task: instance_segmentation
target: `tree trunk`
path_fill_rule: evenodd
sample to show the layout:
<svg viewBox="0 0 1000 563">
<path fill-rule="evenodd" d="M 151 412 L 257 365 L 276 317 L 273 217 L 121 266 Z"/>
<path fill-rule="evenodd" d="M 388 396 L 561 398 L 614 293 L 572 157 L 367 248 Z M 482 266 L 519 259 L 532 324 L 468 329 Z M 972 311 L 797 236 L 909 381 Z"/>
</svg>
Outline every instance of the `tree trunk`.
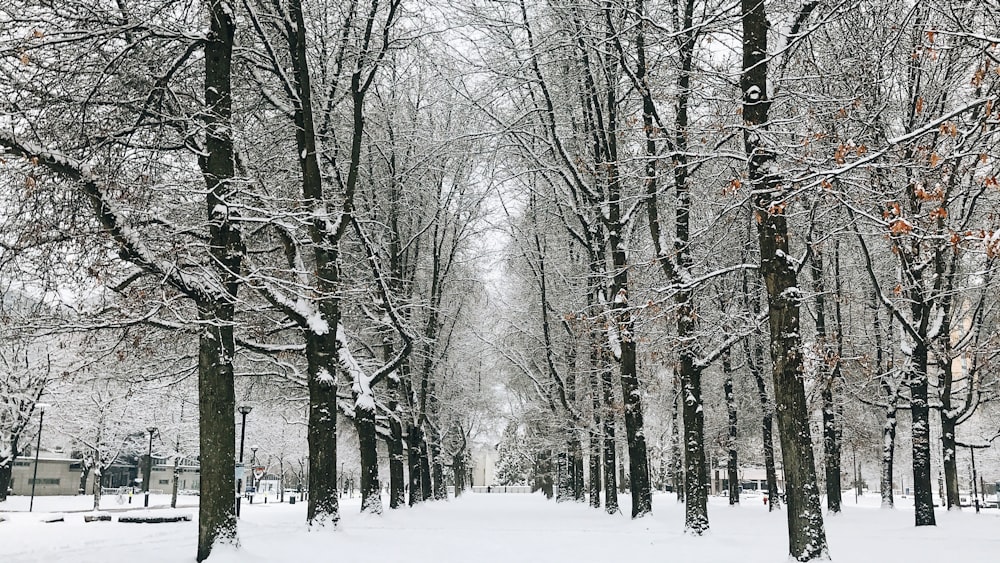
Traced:
<svg viewBox="0 0 1000 563">
<path fill-rule="evenodd" d="M 78 489 L 78 494 L 86 494 L 86 488 L 87 480 L 91 471 L 91 465 L 86 463 L 87 462 L 82 462 L 81 465 L 82 469 L 81 470 L 80 483 Z"/>
<path fill-rule="evenodd" d="M 179 468 L 180 464 L 180 455 L 175 456 L 173 471 L 171 498 L 171 508 L 176 508 L 179 486 L 179 480 L 180 472 Z M 99 475 L 94 478 L 99 480 Z"/>
<path fill-rule="evenodd" d="M 885 402 L 885 420 L 882 431 L 881 466 L 880 484 L 881 504 L 882 508 L 894 508 L 893 478 L 895 441 L 897 422 L 898 391 L 890 382 L 887 366 L 884 357 L 883 329 L 879 312 L 881 305 L 877 288 L 873 292 L 873 330 L 875 338 L 876 355 L 875 362 L 876 375 L 880 380 L 880 386 Z"/>
<path fill-rule="evenodd" d="M 601 413 L 603 406 L 601 390 L 601 381 L 598 372 L 601 359 L 601 345 L 599 332 L 595 338 L 592 332 L 591 341 L 591 361 L 590 386 L 592 417 L 589 439 L 589 470 L 590 480 L 589 484 L 590 506 L 594 508 L 601 508 L 602 473 L 601 454 L 602 431 L 601 422 Z"/>
<path fill-rule="evenodd" d="M 685 522 L 685 530 L 696 535 L 701 535 L 709 529 L 707 506 L 709 490 L 709 481 L 704 446 L 704 416 L 701 398 L 701 370 L 694 365 L 695 358 L 691 355 L 681 353 L 682 409 L 684 432 Z"/>
<path fill-rule="evenodd" d="M 568 456 L 565 451 L 560 451 L 556 456 L 557 477 L 556 492 L 556 502 L 563 502 L 571 499 L 571 487 L 572 487 L 569 469 Z"/>
<path fill-rule="evenodd" d="M 93 511 L 97 511 L 100 510 L 100 503 L 102 496 L 101 474 L 102 472 L 99 465 L 95 472 L 95 479 L 92 487 L 93 503 Z M 84 486 L 85 488 L 85 481 Z"/>
<path fill-rule="evenodd" d="M 422 473 L 420 459 L 420 445 L 422 441 L 422 432 L 414 425 L 409 425 L 407 433 L 407 455 L 409 478 L 409 506 L 413 506 L 425 500 L 421 484 L 424 480 Z"/>
<path fill-rule="evenodd" d="M 945 360 L 939 362 L 941 374 L 938 383 L 938 393 L 941 405 L 939 411 L 941 430 L 942 459 L 944 470 L 945 494 L 945 505 L 949 511 L 954 510 L 961 510 L 956 450 L 956 429 L 958 422 L 952 400 L 952 390 L 954 379 L 950 342 L 941 342 L 940 351 Z M 942 340 L 951 338 L 950 324 L 946 319 L 939 330 L 944 336 L 938 338 Z M 950 315 L 950 311 L 945 311 L 944 316 Z"/>
<path fill-rule="evenodd" d="M 671 414 L 672 421 L 671 426 L 671 438 L 673 485 L 676 496 L 678 502 L 685 502 L 683 454 L 681 447 L 681 420 L 679 419 L 680 405 L 679 405 L 681 389 L 679 381 L 679 377 L 675 377 L 674 385 L 675 389 Z"/>
<path fill-rule="evenodd" d="M 0 466 L 0 502 L 6 501 L 7 497 L 7 492 L 10 487 L 11 481 L 12 469 L 14 458 L 12 458 L 3 462 Z"/>
<path fill-rule="evenodd" d="M 634 339 L 631 313 L 626 310 L 627 298 L 624 302 L 624 284 L 617 295 L 622 297 L 616 298 L 617 320 L 621 342 L 621 381 L 624 405 L 625 426 L 629 456 L 629 483 L 632 500 L 632 518 L 638 518 L 650 513 L 652 509 L 647 451 L 645 439 L 642 401 L 636 369 L 636 343 Z M 623 272 L 627 271 L 624 261 L 624 252 L 614 252 L 620 258 L 616 260 L 616 270 Z"/>
<path fill-rule="evenodd" d="M 786 201 L 782 180 L 776 173 L 776 154 L 763 145 L 763 131 L 768 125 L 768 58 L 767 35 L 769 24 L 764 10 L 765 4 L 759 0 L 742 0 L 743 46 L 743 70 L 740 83 L 743 94 L 744 144 L 749 160 L 748 176 L 752 187 L 754 218 L 757 224 L 760 253 L 760 272 L 767 289 L 774 386 L 786 484 L 789 548 L 791 556 L 799 561 L 808 561 L 827 557 L 827 544 L 817 483 L 803 379 L 800 325 L 800 306 L 801 292 L 798 288 L 796 266 L 790 258 L 789 233 L 784 210 L 792 201 Z M 799 15 L 799 23 L 806 18 L 815 4 L 807 4 Z"/>
<path fill-rule="evenodd" d="M 933 503 L 931 471 L 927 363 L 928 351 L 924 341 L 917 341 L 914 346 L 911 362 L 912 370 L 909 378 L 911 395 L 913 479 L 914 487 L 915 521 L 917 526 L 936 525 Z"/>
<path fill-rule="evenodd" d="M 232 107 L 231 86 L 232 57 L 235 29 L 231 4 L 222 0 L 208 0 L 210 31 L 204 48 L 205 66 L 204 96 L 206 108 L 204 120 L 205 154 L 198 159 L 207 186 L 206 209 L 210 220 L 209 247 L 228 296 L 214 296 L 196 304 L 203 328 L 199 336 L 199 425 L 201 461 L 201 494 L 199 506 L 197 561 L 206 560 L 215 544 L 238 544 L 235 508 L 235 416 L 235 403 L 233 361 L 235 348 L 233 329 L 236 297 L 244 250 L 239 229 L 232 224 L 228 210 L 227 197 L 234 192 L 235 156 L 231 128 Z"/>
<path fill-rule="evenodd" d="M 439 443 L 440 436 L 436 436 L 429 446 L 432 475 L 432 492 L 434 500 L 447 500 L 447 486 L 445 479 L 444 465 L 441 459 L 442 455 Z"/>
<path fill-rule="evenodd" d="M 306 332 L 306 353 L 309 375 L 308 384 L 310 397 L 309 402 L 309 416 L 307 433 L 309 454 L 309 493 L 307 511 L 307 522 L 310 527 L 336 526 L 340 518 L 337 478 L 337 453 L 336 442 L 337 420 L 337 385 L 328 370 L 336 356 L 336 338 L 330 334 L 319 335 L 311 332 Z M 331 320 L 335 323 L 339 321 L 339 315 L 334 314 Z"/>
<path fill-rule="evenodd" d="M 584 472 L 584 464 L 582 446 L 578 438 L 576 440 L 574 446 L 576 452 L 573 458 L 572 468 L 574 488 L 573 490 L 574 500 L 577 502 L 586 502 L 586 490 Z"/>
<path fill-rule="evenodd" d="M 433 486 L 428 444 L 425 438 L 425 434 L 421 432 L 421 439 L 419 445 L 420 483 L 421 495 L 424 500 L 430 500 L 434 499 L 433 492 Z"/>
<path fill-rule="evenodd" d="M 12 454 L 9 458 L 3 459 L 0 463 L 0 502 L 6 501 L 8 495 L 8 491 L 11 487 L 12 471 L 13 466 L 16 456 Z M 16 452 L 16 449 L 12 449 L 12 452 Z"/>
<path fill-rule="evenodd" d="M 215 307 L 200 305 L 199 315 L 203 328 L 200 335 L 199 366 L 200 493 L 199 512 L 198 562 L 208 558 L 213 547 L 222 543 L 237 544 L 237 529 L 235 511 L 235 477 L 233 469 L 235 465 L 235 398 L 232 360 L 234 351 L 233 330 L 233 305 L 223 305 Z"/>
<path fill-rule="evenodd" d="M 452 470 L 454 478 L 454 493 L 456 498 L 460 496 L 464 491 L 466 487 L 466 476 L 467 470 L 465 462 L 465 453 L 464 449 L 453 455 L 452 462 Z"/>
<path fill-rule="evenodd" d="M 395 509 L 406 505 L 406 500 L 404 474 L 404 465 L 406 457 L 404 451 L 402 424 L 400 420 L 401 413 L 398 408 L 398 384 L 391 377 L 388 384 L 389 402 L 389 410 L 391 414 L 389 418 L 390 436 L 388 443 L 389 454 L 390 500 L 390 508 Z"/>
<path fill-rule="evenodd" d="M 730 505 L 740 504 L 740 486 L 738 470 L 738 454 L 737 450 L 738 430 L 738 416 L 734 392 L 731 366 L 729 354 L 723 355 L 723 370 L 726 376 L 724 383 L 724 393 L 726 401 L 728 420 L 728 435 L 727 448 L 728 452 L 727 465 L 728 495 Z"/>
<path fill-rule="evenodd" d="M 381 498 L 381 486 L 378 473 L 377 438 L 374 404 L 371 409 L 356 407 L 354 424 L 358 435 L 360 452 L 360 479 L 361 513 L 381 514 L 383 510 Z"/>
<path fill-rule="evenodd" d="M 894 508 L 893 480 L 895 439 L 897 422 L 897 406 L 896 398 L 892 397 L 885 409 L 885 422 L 883 426 L 883 439 L 882 444 L 880 488 L 881 492 L 882 508 Z"/>
<path fill-rule="evenodd" d="M 756 385 L 762 412 L 761 427 L 766 480 L 767 486 L 768 510 L 773 511 L 779 508 L 781 503 L 778 491 L 773 439 L 773 407 L 769 398 L 763 371 L 764 361 L 764 353 L 760 337 L 753 335 L 744 340 L 748 366 Z M 760 309 L 758 297 L 750 293 L 748 276 L 744 276 L 744 294 L 750 309 L 757 318 Z"/>
<path fill-rule="evenodd" d="M 602 383 L 604 398 L 604 409 L 603 426 L 604 442 L 603 446 L 604 472 L 605 509 L 608 514 L 616 514 L 619 510 L 616 483 L 616 440 L 615 436 L 616 428 L 615 405 L 611 367 L 605 364 L 601 368 Z"/>
<path fill-rule="evenodd" d="M 815 296 L 815 320 L 817 347 L 816 353 L 820 357 L 818 371 L 821 386 L 825 477 L 828 509 L 830 513 L 839 513 L 841 509 L 840 454 L 840 443 L 833 394 L 834 379 L 832 372 L 833 362 L 840 361 L 833 357 L 833 352 L 830 347 L 830 339 L 825 323 L 826 301 L 825 297 L 823 251 L 819 244 L 810 238 L 806 244 L 811 248 L 810 269 Z"/>
</svg>

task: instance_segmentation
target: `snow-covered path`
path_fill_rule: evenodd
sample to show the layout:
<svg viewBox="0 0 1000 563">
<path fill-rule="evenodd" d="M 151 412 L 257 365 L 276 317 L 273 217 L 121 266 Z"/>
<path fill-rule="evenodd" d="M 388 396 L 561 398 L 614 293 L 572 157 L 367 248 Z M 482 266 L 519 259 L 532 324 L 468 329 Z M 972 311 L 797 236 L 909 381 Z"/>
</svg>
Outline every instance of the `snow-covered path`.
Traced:
<svg viewBox="0 0 1000 563">
<path fill-rule="evenodd" d="M 337 561 L 347 563 L 467 563 L 588 562 L 771 563 L 786 562 L 785 512 L 768 513 L 759 498 L 750 497 L 741 508 L 729 508 L 721 498 L 711 498 L 712 531 L 702 538 L 682 534 L 683 511 L 670 494 L 654 498 L 654 516 L 634 521 L 623 515 L 610 516 L 589 507 L 571 503 L 556 504 L 537 495 L 471 494 L 457 500 L 425 504 L 414 509 L 387 511 L 383 517 L 357 515 L 357 500 L 345 499 L 343 522 L 338 531 L 305 532 L 303 504 L 245 504 L 240 529 L 242 547 L 238 550 L 220 550 L 208 560 L 214 563 Z M 971 510 L 949 514 L 939 511 L 937 528 L 913 528 L 911 510 L 882 511 L 871 506 L 847 504 L 844 514 L 826 519 L 833 561 L 849 563 L 905 561 L 909 563 L 952 561 L 975 562 L 997 560 L 1000 555 L 1000 514 L 994 510 L 976 516 Z M 9 520 L 0 524 L 0 561 L 14 563 L 42 562 L 123 563 L 192 562 L 195 549 L 196 523 L 159 524 L 83 523 L 82 514 L 67 514 L 66 522 L 43 525 L 35 514 L 3 513 Z M 15 508 L 0 504 L 0 511 Z"/>
</svg>

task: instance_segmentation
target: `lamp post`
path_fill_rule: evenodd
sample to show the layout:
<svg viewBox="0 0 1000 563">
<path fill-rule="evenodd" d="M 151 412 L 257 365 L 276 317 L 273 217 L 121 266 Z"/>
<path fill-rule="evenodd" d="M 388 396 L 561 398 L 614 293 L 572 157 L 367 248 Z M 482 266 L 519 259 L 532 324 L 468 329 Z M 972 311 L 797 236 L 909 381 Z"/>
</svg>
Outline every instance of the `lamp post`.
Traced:
<svg viewBox="0 0 1000 563">
<path fill-rule="evenodd" d="M 251 505 L 253 502 L 253 498 L 256 491 L 256 486 L 255 477 L 253 473 L 256 465 L 256 453 L 259 447 L 256 445 L 252 445 L 251 448 L 252 453 L 251 466 L 251 473 L 250 477 L 251 481 L 251 486 L 255 487 L 254 488 L 254 492 L 249 495 Z"/>
<path fill-rule="evenodd" d="M 33 502 L 35 494 L 35 489 L 37 481 L 38 465 L 42 428 L 45 411 L 49 405 L 43 403 L 39 403 L 34 406 L 39 412 L 39 428 L 35 453 L 33 476 L 31 484 L 31 496 L 29 504 L 29 512 L 33 511 Z"/>
<path fill-rule="evenodd" d="M 144 494 L 144 507 L 148 507 L 149 503 L 149 487 L 152 475 L 152 458 L 151 454 L 152 450 L 153 435 L 157 430 L 155 426 L 151 426 L 146 429 L 149 434 L 149 443 L 147 459 L 147 471 L 143 482 Z"/>
<path fill-rule="evenodd" d="M 244 405 L 237 408 L 242 417 L 239 456 L 239 464 L 242 471 L 237 483 L 236 508 L 236 514 L 239 518 L 241 510 L 241 500 L 243 492 L 243 476 L 245 473 L 245 468 L 243 468 L 246 419 L 247 415 L 252 411 L 252 407 L 248 405 Z"/>
</svg>

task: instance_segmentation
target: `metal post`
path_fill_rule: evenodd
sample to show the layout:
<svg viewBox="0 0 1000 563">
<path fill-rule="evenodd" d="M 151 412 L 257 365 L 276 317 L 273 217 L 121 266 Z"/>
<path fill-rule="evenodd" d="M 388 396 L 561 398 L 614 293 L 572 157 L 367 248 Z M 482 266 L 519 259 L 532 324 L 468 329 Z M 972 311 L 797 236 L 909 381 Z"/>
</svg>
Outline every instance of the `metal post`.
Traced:
<svg viewBox="0 0 1000 563">
<path fill-rule="evenodd" d="M 253 473 L 254 468 L 256 465 L 256 453 L 258 446 L 253 444 L 251 447 L 252 454 L 251 465 L 251 472 L 250 476 L 251 484 L 254 488 L 254 492 L 249 495 L 250 504 L 253 504 L 253 499 L 256 492 L 256 478 Z"/>
<path fill-rule="evenodd" d="M 857 464 L 856 453 L 856 448 L 852 443 L 852 451 L 854 470 L 854 485 L 856 506 L 858 504 L 859 492 L 860 485 L 859 482 L 859 473 Z"/>
<path fill-rule="evenodd" d="M 244 454 L 245 432 L 247 415 L 252 411 L 252 407 L 248 405 L 239 406 L 238 412 L 242 415 L 240 444 L 239 457 L 239 464 L 242 466 L 244 459 Z M 237 483 L 236 508 L 236 516 L 239 517 L 241 512 L 241 501 L 243 493 L 243 478 L 241 477 Z M 242 469 L 245 475 L 245 468 Z"/>
<path fill-rule="evenodd" d="M 977 474 L 975 462 L 974 448 L 970 445 L 969 450 L 970 448 L 972 471 L 972 491 L 973 493 L 975 510 L 977 514 L 980 512 L 980 504 L 977 486 Z"/>
<path fill-rule="evenodd" d="M 44 415 L 47 405 L 43 404 L 37 404 L 36 407 L 39 411 L 40 415 L 39 422 L 39 428 L 35 452 L 35 456 L 33 472 L 33 476 L 31 484 L 31 496 L 29 504 L 29 512 L 32 512 L 33 508 L 33 502 L 35 494 L 35 489 L 37 481 L 38 465 L 41 438 Z"/>
<path fill-rule="evenodd" d="M 152 476 L 152 458 L 151 454 L 152 448 L 153 436 L 157 429 L 158 428 L 150 426 L 146 429 L 149 433 L 149 443 L 147 461 L 147 472 L 144 481 L 144 507 L 149 507 L 149 486 Z"/>
</svg>

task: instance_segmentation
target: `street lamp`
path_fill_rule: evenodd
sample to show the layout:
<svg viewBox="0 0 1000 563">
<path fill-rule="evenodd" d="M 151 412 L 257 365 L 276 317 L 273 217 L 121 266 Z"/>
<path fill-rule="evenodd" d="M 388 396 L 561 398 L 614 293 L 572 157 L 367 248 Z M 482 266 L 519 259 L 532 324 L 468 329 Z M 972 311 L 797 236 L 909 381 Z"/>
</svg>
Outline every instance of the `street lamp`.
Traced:
<svg viewBox="0 0 1000 563">
<path fill-rule="evenodd" d="M 29 504 L 29 512 L 33 511 L 33 502 L 35 494 L 35 489 L 37 481 L 38 463 L 44 415 L 45 411 L 49 405 L 43 403 L 39 403 L 34 406 L 40 412 L 39 423 L 39 428 L 36 447 L 35 450 L 35 455 L 31 492 L 31 498 Z"/>
<path fill-rule="evenodd" d="M 151 426 L 146 429 L 149 434 L 149 444 L 147 460 L 147 470 L 143 485 L 144 485 L 144 507 L 148 507 L 149 503 L 149 486 L 152 475 L 152 458 L 151 454 L 152 450 L 153 435 L 157 430 L 155 426 Z"/>
<path fill-rule="evenodd" d="M 255 445 L 251 445 L 252 456 L 251 463 L 251 471 L 253 472 L 255 468 L 256 464 L 256 453 L 260 446 Z M 254 488 L 254 492 L 249 495 L 251 505 L 253 502 L 253 498 L 256 491 L 256 486 L 255 477 L 252 472 L 250 476 L 251 480 L 251 484 Z"/>
<path fill-rule="evenodd" d="M 242 471 L 237 483 L 236 514 L 239 518 L 241 510 L 241 499 L 243 492 L 243 474 L 246 470 L 243 468 L 245 435 L 246 419 L 247 415 L 252 411 L 252 407 L 248 405 L 243 405 L 238 408 L 238 412 L 242 415 L 240 445 L 239 454 L 239 464 Z"/>
</svg>

